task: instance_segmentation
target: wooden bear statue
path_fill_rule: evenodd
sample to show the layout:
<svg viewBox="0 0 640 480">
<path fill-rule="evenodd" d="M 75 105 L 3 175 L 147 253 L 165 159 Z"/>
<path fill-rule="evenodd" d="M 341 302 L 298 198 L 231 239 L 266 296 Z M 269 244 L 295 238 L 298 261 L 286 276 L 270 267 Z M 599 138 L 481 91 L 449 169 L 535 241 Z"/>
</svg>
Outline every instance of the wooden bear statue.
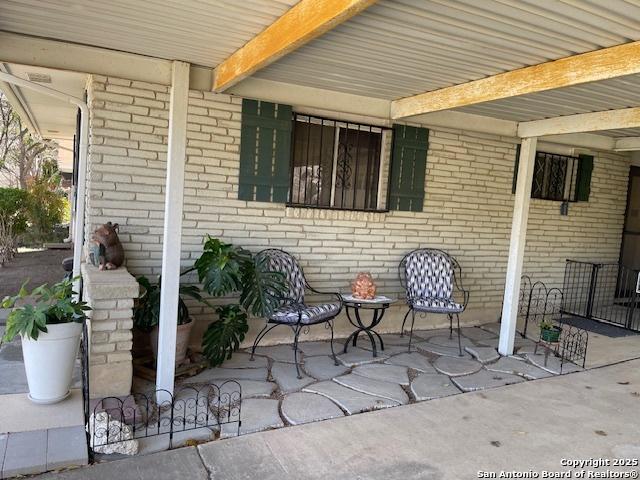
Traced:
<svg viewBox="0 0 640 480">
<path fill-rule="evenodd" d="M 122 265 L 124 261 L 124 250 L 118 237 L 119 225 L 109 222 L 95 229 L 91 240 L 99 247 L 99 270 L 111 270 L 116 269 Z"/>
</svg>

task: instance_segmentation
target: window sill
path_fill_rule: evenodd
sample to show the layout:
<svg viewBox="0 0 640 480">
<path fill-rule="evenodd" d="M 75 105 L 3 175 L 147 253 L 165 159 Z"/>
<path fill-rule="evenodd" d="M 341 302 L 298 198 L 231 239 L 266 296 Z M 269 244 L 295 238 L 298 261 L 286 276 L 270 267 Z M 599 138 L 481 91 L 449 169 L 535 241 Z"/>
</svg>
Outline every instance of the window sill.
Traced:
<svg viewBox="0 0 640 480">
<path fill-rule="evenodd" d="M 289 208 L 320 210 L 338 211 L 347 212 L 377 213 L 387 213 L 390 211 L 386 209 L 364 209 L 344 208 L 324 206 L 319 206 L 299 204 L 286 203 L 286 207 Z"/>
<path fill-rule="evenodd" d="M 308 219 L 327 220 L 352 221 L 383 222 L 386 217 L 388 211 L 376 210 L 377 211 L 365 210 L 348 210 L 332 208 L 314 207 L 310 207 L 286 204 L 285 217 L 292 218 Z"/>
</svg>

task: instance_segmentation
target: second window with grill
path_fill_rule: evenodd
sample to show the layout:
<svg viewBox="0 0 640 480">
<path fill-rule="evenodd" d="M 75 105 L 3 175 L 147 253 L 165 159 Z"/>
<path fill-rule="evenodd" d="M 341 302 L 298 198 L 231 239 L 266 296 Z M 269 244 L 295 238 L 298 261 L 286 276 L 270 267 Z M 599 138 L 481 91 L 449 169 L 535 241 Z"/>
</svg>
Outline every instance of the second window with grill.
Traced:
<svg viewBox="0 0 640 480">
<path fill-rule="evenodd" d="M 379 196 L 380 190 L 381 160 L 385 128 L 376 126 L 359 124 L 294 113 L 290 195 L 290 205 L 349 210 L 378 210 L 380 203 Z"/>
</svg>

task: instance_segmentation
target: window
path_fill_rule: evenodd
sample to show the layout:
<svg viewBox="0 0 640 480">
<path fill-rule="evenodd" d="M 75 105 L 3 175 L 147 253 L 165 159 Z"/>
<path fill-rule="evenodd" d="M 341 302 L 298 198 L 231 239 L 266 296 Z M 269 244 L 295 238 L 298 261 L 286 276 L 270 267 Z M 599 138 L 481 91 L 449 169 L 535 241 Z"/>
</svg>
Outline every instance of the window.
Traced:
<svg viewBox="0 0 640 480">
<path fill-rule="evenodd" d="M 576 201 L 576 176 L 579 157 L 560 155 L 538 151 L 536 154 L 533 176 L 531 198 L 560 201 Z"/>
<path fill-rule="evenodd" d="M 290 204 L 297 206 L 304 206 L 350 210 L 379 210 L 379 191 L 383 137 L 386 128 L 340 121 L 294 113 L 293 139 L 290 196 Z"/>
<path fill-rule="evenodd" d="M 576 156 L 562 155 L 545 152 L 537 151 L 534 167 L 531 194 L 531 198 L 567 202 L 588 201 L 590 193 L 590 187 L 594 161 L 594 156 L 583 154 Z M 512 194 L 516 191 L 520 146 L 518 145 L 516 151 L 516 159 L 513 179 Z"/>
</svg>

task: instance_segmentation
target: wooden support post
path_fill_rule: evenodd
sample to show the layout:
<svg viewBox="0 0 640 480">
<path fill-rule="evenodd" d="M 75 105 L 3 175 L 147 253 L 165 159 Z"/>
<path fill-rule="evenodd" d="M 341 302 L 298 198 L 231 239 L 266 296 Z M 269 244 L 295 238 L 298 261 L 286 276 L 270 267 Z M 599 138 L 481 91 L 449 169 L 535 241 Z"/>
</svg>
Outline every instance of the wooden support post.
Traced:
<svg viewBox="0 0 640 480">
<path fill-rule="evenodd" d="M 503 355 L 511 355 L 513 352 L 518 310 L 518 304 L 524 254 L 528 217 L 536 149 L 537 137 L 523 139 L 520 151 L 519 163 L 510 244 L 502 313 L 499 343 L 499 353 Z"/>
<path fill-rule="evenodd" d="M 181 236 L 183 208 L 184 173 L 186 157 L 186 137 L 189 82 L 189 63 L 174 61 L 172 67 L 168 137 L 168 149 L 163 242 L 161 300 L 159 329 L 156 388 L 173 394 L 174 385 L 176 338 L 180 276 Z M 168 395 L 159 393 L 157 400 L 161 402 L 169 400 Z"/>
</svg>

